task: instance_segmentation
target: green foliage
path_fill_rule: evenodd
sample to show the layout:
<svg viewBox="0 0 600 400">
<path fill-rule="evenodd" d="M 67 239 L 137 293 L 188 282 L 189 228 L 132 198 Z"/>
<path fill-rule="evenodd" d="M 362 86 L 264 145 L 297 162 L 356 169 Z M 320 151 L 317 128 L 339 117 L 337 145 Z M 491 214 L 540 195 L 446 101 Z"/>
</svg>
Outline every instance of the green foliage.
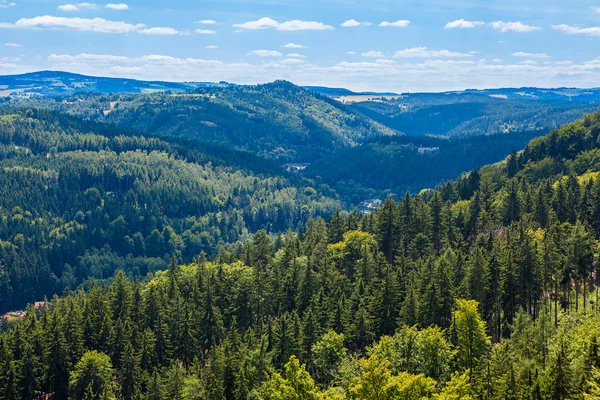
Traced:
<svg viewBox="0 0 600 400">
<path fill-rule="evenodd" d="M 333 380 L 343 360 L 345 359 L 347 350 L 344 346 L 344 335 L 335 333 L 334 331 L 329 331 L 321 337 L 321 339 L 312 346 L 313 363 L 315 367 L 315 377 L 318 382 L 327 385 Z"/>
<path fill-rule="evenodd" d="M 29 307 L 0 330 L 0 399 L 38 398 L 52 393 L 56 399 L 83 398 L 242 400 L 257 398 L 290 399 L 566 399 L 593 396 L 600 364 L 598 341 L 600 334 L 598 264 L 600 178 L 593 171 L 580 176 L 567 170 L 573 158 L 598 146 L 600 120 L 596 114 L 537 141 L 516 156 L 516 169 L 510 178 L 505 163 L 482 168 L 433 190 L 391 201 L 367 215 L 336 212 L 330 222 L 309 216 L 327 210 L 336 202 L 307 203 L 300 181 L 274 176 L 258 176 L 194 161 L 170 150 L 118 151 L 101 149 L 15 154 L 0 160 L 3 207 L 0 212 L 0 297 L 5 307 L 57 291 L 58 284 L 67 286 L 62 297 Z M 223 248 L 202 253 L 190 236 L 212 237 Z M 20 121 L 10 132 L 30 117 L 50 130 L 52 118 L 25 112 L 6 119 Z M 282 221 L 269 212 L 286 194 L 291 196 Z M 538 179 L 539 171 L 558 171 Z M 540 162 L 553 164 L 553 168 L 537 168 Z M 181 264 L 181 258 L 197 260 Z M 316 208 L 304 214 L 311 203 Z"/>
<path fill-rule="evenodd" d="M 75 366 L 69 380 L 69 388 L 70 396 L 76 400 L 105 400 L 116 399 L 113 393 L 113 371 L 109 356 L 95 351 L 88 351 L 83 355 L 81 359 Z"/>
<path fill-rule="evenodd" d="M 8 311 L 67 289 L 72 290 L 89 281 L 109 279 L 121 268 L 130 277 L 141 278 L 165 267 L 170 254 L 191 261 L 202 251 L 214 257 L 222 246 L 231 244 L 260 229 L 276 232 L 304 223 L 310 216 L 331 215 L 340 204 L 297 177 L 282 176 L 283 172 L 257 176 L 251 170 L 252 163 L 234 168 L 203 153 L 161 140 L 137 135 L 114 135 L 115 127 L 86 122 L 44 111 L 28 110 L 6 114 L 0 122 L 0 149 L 10 152 L 0 160 L 0 258 L 0 311 Z"/>
<path fill-rule="evenodd" d="M 451 333 L 456 342 L 458 350 L 457 356 L 459 368 L 463 370 L 473 370 L 476 366 L 481 357 L 486 351 L 486 349 L 490 342 L 486 334 L 486 328 L 485 321 L 483 321 L 478 313 L 478 302 L 474 300 L 462 300 L 458 299 L 456 306 L 456 310 L 453 314 L 453 324 L 451 328 Z"/>
</svg>

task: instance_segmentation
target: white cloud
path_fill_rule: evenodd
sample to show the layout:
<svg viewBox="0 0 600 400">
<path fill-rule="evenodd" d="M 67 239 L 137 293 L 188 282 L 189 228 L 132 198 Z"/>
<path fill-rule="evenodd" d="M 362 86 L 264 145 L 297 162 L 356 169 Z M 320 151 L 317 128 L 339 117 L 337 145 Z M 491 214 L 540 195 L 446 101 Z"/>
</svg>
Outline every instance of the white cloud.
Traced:
<svg viewBox="0 0 600 400">
<path fill-rule="evenodd" d="M 595 87 L 600 70 L 600 58 L 561 66 L 556 63 L 546 64 L 524 65 L 516 63 L 484 63 L 469 59 L 397 59 L 395 64 L 383 59 L 376 61 L 345 62 L 318 65 L 297 61 L 287 62 L 285 58 L 268 60 L 258 59 L 254 62 L 223 62 L 218 60 L 170 57 L 157 55 L 137 57 L 89 55 L 81 56 L 54 55 L 45 65 L 18 65 L 12 62 L 0 66 L 1 74 L 21 73 L 42 68 L 67 71 L 91 75 L 152 80 L 185 81 L 226 81 L 247 84 L 265 83 L 278 79 L 286 79 L 300 85 L 324 85 L 348 88 L 355 91 L 383 91 L 406 92 L 461 90 L 467 88 L 513 87 L 531 86 L 544 87 Z"/>
<path fill-rule="evenodd" d="M 426 47 L 417 47 L 415 48 L 410 48 L 398 51 L 394 54 L 394 57 L 401 58 L 461 58 L 472 57 L 472 54 L 456 52 L 445 50 L 430 50 Z"/>
<path fill-rule="evenodd" d="M 351 19 L 346 21 L 341 24 L 341 27 L 353 27 L 366 26 L 370 26 L 373 24 L 370 22 L 361 22 L 354 20 L 356 19 Z"/>
<path fill-rule="evenodd" d="M 111 55 L 103 55 L 82 53 L 77 55 L 61 55 L 53 54 L 48 57 L 49 60 L 55 62 L 90 62 L 97 63 L 120 62 L 129 62 L 130 59 L 127 57 Z"/>
<path fill-rule="evenodd" d="M 523 61 L 518 64 L 523 65 L 529 65 L 527 66 L 537 65 L 538 63 L 537 61 L 531 60 L 525 60 L 527 61 Z"/>
<path fill-rule="evenodd" d="M 204 20 L 196 21 L 197 24 L 212 25 L 218 23 L 214 20 L 208 19 L 206 20 Z"/>
<path fill-rule="evenodd" d="M 13 7 L 17 5 L 17 3 L 8 1 L 9 0 L 0 0 L 0 8 L 6 8 Z"/>
<path fill-rule="evenodd" d="M 384 21 L 379 24 L 380 27 L 395 27 L 404 28 L 410 25 L 411 21 L 407 20 L 397 20 L 399 21 L 392 22 Z"/>
<path fill-rule="evenodd" d="M 233 27 L 242 29 L 255 30 L 263 29 L 276 28 L 280 25 L 278 22 L 268 17 L 264 17 L 256 21 L 250 21 L 240 24 L 234 24 Z"/>
<path fill-rule="evenodd" d="M 13 26 L 17 28 L 64 29 L 68 29 L 80 31 L 88 31 L 106 33 L 130 33 L 146 28 L 143 24 L 134 25 L 120 21 L 112 21 L 101 18 L 88 19 L 84 18 L 73 18 L 46 16 L 48 15 L 31 18 L 23 18 L 17 21 Z"/>
<path fill-rule="evenodd" d="M 105 8 L 106 8 L 118 11 L 122 11 L 129 10 L 129 6 L 127 4 L 123 3 L 113 4 L 115 3 L 110 3 L 105 6 Z"/>
<path fill-rule="evenodd" d="M 272 50 L 253 50 L 247 55 L 256 55 L 262 57 L 282 57 L 283 54 L 281 52 Z"/>
<path fill-rule="evenodd" d="M 204 49 L 217 49 L 218 47 L 214 45 L 209 45 L 204 47 L 206 48 Z"/>
<path fill-rule="evenodd" d="M 351 55 L 355 55 L 358 54 L 354 51 L 348 51 L 347 54 Z"/>
<path fill-rule="evenodd" d="M 445 25 L 445 29 L 470 29 L 485 25 L 485 23 L 480 21 L 468 21 L 463 19 L 459 19 L 448 23 Z"/>
<path fill-rule="evenodd" d="M 278 30 L 287 31 L 313 30 L 321 31 L 322 30 L 331 30 L 335 29 L 332 26 L 326 25 L 320 22 L 311 21 L 307 21 L 293 20 L 294 21 L 289 21 L 281 23 L 277 28 Z"/>
<path fill-rule="evenodd" d="M 140 58 L 141 61 L 148 62 L 172 62 L 177 59 L 171 56 L 157 55 L 148 55 Z"/>
<path fill-rule="evenodd" d="M 525 32 L 538 31 L 542 29 L 540 27 L 527 25 L 520 22 L 511 22 L 498 21 L 488 24 L 493 28 L 502 32 Z"/>
<path fill-rule="evenodd" d="M 498 58 L 494 58 L 492 61 L 496 63 L 499 63 L 503 61 L 502 59 Z"/>
<path fill-rule="evenodd" d="M 79 9 L 76 5 L 70 4 L 64 4 L 66 5 L 61 5 L 57 7 L 58 10 L 66 12 L 70 12 L 79 11 Z"/>
<path fill-rule="evenodd" d="M 97 8 L 96 4 L 84 2 L 85 3 L 71 4 L 66 4 L 58 6 L 57 9 L 61 11 L 67 12 L 71 12 L 87 10 L 92 10 Z"/>
<path fill-rule="evenodd" d="M 295 49 L 306 48 L 307 46 L 302 45 L 291 42 L 283 46 L 285 48 L 291 48 Z"/>
<path fill-rule="evenodd" d="M 369 51 L 361 54 L 364 57 L 375 57 L 373 58 L 380 57 L 384 57 L 384 55 L 382 52 L 378 51 Z"/>
<path fill-rule="evenodd" d="M 305 62 L 306 61 L 296 58 L 288 58 L 281 61 L 280 62 L 280 63 L 289 65 L 294 64 L 304 64 Z"/>
<path fill-rule="evenodd" d="M 3 46 L 8 47 L 12 47 L 16 48 L 21 47 L 23 46 L 20 44 L 8 42 L 6 43 L 4 43 Z"/>
<path fill-rule="evenodd" d="M 178 35 L 183 33 L 173 28 L 167 27 L 151 27 L 153 28 L 142 29 L 138 31 L 139 33 L 148 35 L 169 36 Z"/>
<path fill-rule="evenodd" d="M 95 18 L 91 19 L 83 18 L 74 18 L 50 16 L 46 15 L 32 18 L 23 18 L 19 20 L 14 24 L 0 23 L 0 28 L 46 29 L 62 29 L 103 33 L 124 34 L 136 32 L 141 34 L 152 35 L 180 35 L 189 34 L 189 31 L 179 31 L 173 28 L 167 27 L 152 27 L 148 28 L 143 24 L 131 24 L 120 21 L 112 21 L 101 18 Z"/>
<path fill-rule="evenodd" d="M 275 29 L 283 31 L 319 30 L 334 30 L 332 26 L 321 23 L 323 22 L 294 20 L 280 23 L 268 17 L 265 17 L 255 21 L 250 21 L 239 24 L 234 24 L 233 27 L 241 29 L 251 30 L 270 29 Z"/>
<path fill-rule="evenodd" d="M 195 32 L 199 34 L 210 35 L 216 34 L 216 31 L 212 30 L 204 29 L 196 29 Z"/>
<path fill-rule="evenodd" d="M 592 7 L 591 6 L 592 11 L 596 13 L 599 13 L 600 15 L 600 7 L 596 6 Z"/>
<path fill-rule="evenodd" d="M 511 55 L 515 57 L 531 58 L 546 59 L 551 58 L 550 56 L 544 53 L 536 53 L 520 52 L 516 52 Z"/>
<path fill-rule="evenodd" d="M 570 35 L 582 34 L 592 36 L 600 36 L 600 27 L 596 27 L 582 28 L 574 26 L 570 26 L 565 24 L 561 24 L 559 25 L 554 25 L 551 27 L 555 30 L 558 30 Z"/>
<path fill-rule="evenodd" d="M 305 56 L 301 54 L 297 53 L 289 53 L 288 52 L 287 57 L 294 58 L 304 58 Z"/>
</svg>

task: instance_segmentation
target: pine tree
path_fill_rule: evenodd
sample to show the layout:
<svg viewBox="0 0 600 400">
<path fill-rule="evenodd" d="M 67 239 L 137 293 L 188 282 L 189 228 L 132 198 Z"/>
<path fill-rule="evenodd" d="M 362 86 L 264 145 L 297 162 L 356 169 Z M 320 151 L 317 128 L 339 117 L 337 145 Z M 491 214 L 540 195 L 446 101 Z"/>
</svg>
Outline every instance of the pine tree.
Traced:
<svg viewBox="0 0 600 400">
<path fill-rule="evenodd" d="M 507 160 L 506 172 L 508 177 L 512 178 L 517 174 L 519 169 L 518 164 L 518 159 L 517 154 L 515 150 L 513 150 L 509 156 Z"/>
<path fill-rule="evenodd" d="M 67 345 L 64 338 L 62 322 L 59 314 L 59 310 L 55 308 L 50 318 L 50 324 L 47 338 L 48 342 L 45 356 L 46 374 L 51 389 L 59 399 L 67 398 L 68 392 L 69 380 L 67 354 Z"/>
<path fill-rule="evenodd" d="M 290 314 L 286 313 L 277 318 L 273 331 L 273 362 L 276 368 L 282 369 L 285 364 L 294 352 L 294 344 L 295 340 L 293 326 L 293 322 Z"/>
<path fill-rule="evenodd" d="M 520 218 L 521 209 L 517 185 L 514 179 L 508 184 L 508 192 L 504 202 L 504 215 L 503 220 L 505 225 L 509 225 Z"/>
<path fill-rule="evenodd" d="M 183 390 L 184 388 L 185 370 L 180 363 L 175 363 L 167 370 L 166 377 L 164 387 L 164 398 L 171 400 L 184 400 Z"/>
<path fill-rule="evenodd" d="M 556 400 L 571 399 L 572 388 L 571 377 L 572 379 L 572 374 L 567 353 L 566 344 L 563 337 L 558 342 L 550 357 L 549 363 L 546 369 L 544 380 L 544 391 L 548 399 Z"/>
<path fill-rule="evenodd" d="M 395 255 L 397 244 L 396 245 L 400 231 L 400 223 L 395 202 L 391 199 L 385 200 L 378 213 L 378 229 L 377 227 L 378 235 L 378 240 L 381 246 L 381 250 L 390 264 L 394 261 Z"/>
<path fill-rule="evenodd" d="M 119 375 L 120 375 L 120 379 L 121 395 L 124 400 L 137 400 L 141 398 L 141 394 L 140 387 L 141 379 L 140 360 L 131 343 L 128 343 L 124 349 L 120 363 L 121 367 Z"/>
<path fill-rule="evenodd" d="M 384 335 L 390 335 L 395 331 L 398 318 L 398 311 L 400 306 L 399 291 L 396 279 L 396 275 L 391 266 L 385 266 L 384 275 L 378 285 L 378 289 L 374 293 L 373 300 L 374 304 L 372 308 L 374 311 L 374 325 L 376 328 L 375 332 L 378 337 Z"/>
</svg>

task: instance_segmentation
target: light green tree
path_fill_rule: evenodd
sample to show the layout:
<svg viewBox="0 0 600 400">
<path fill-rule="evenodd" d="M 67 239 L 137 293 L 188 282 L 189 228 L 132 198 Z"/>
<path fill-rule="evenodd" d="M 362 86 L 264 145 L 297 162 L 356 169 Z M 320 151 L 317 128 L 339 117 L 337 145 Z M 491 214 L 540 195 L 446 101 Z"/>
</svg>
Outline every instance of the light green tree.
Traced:
<svg viewBox="0 0 600 400">
<path fill-rule="evenodd" d="M 336 333 L 335 331 L 329 331 L 324 334 L 320 340 L 312 346 L 313 361 L 315 366 L 315 378 L 320 383 L 326 384 L 331 382 L 341 363 L 345 358 L 347 349 L 344 346 L 344 335 Z"/>
<path fill-rule="evenodd" d="M 487 346 L 491 343 L 486 333 L 486 324 L 482 319 L 478 312 L 478 302 L 474 300 L 466 300 L 458 299 L 456 303 L 456 310 L 453 314 L 453 322 L 452 331 L 458 350 L 457 356 L 459 366 L 463 371 L 468 369 L 472 371 L 480 358 L 485 353 Z"/>
<path fill-rule="evenodd" d="M 113 368 L 109 356 L 100 352 L 92 351 L 88 351 L 83 355 L 81 359 L 76 365 L 70 376 L 69 385 L 70 398 L 77 400 L 110 400 L 115 399 L 113 388 Z"/>
</svg>

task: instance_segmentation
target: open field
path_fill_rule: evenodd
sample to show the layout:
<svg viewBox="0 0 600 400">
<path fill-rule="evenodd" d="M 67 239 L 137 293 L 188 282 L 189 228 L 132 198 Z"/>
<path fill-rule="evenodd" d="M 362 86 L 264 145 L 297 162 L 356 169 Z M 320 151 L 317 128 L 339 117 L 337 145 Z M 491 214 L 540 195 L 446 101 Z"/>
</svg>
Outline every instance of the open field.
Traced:
<svg viewBox="0 0 600 400">
<path fill-rule="evenodd" d="M 391 96 L 369 95 L 351 95 L 338 97 L 335 99 L 346 104 L 350 103 L 354 103 L 370 101 L 376 101 L 374 102 L 385 100 L 393 100 L 403 97 L 401 96 Z"/>
</svg>

